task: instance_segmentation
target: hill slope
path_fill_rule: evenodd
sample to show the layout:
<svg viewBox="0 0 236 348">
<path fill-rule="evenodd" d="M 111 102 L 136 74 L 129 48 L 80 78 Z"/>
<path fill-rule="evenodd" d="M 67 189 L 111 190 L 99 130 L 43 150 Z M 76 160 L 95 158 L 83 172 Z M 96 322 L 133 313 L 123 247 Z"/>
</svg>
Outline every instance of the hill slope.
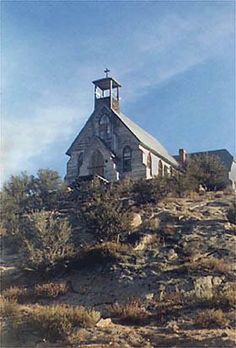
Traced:
<svg viewBox="0 0 236 348">
<path fill-rule="evenodd" d="M 56 277 L 53 282 L 67 285 L 68 291 L 52 299 L 45 298 L 35 301 L 41 305 L 54 304 L 82 305 L 86 307 L 93 308 L 101 313 L 101 318 L 93 328 L 80 328 L 74 336 L 67 341 L 54 343 L 47 340 L 43 342 L 44 337 L 28 335 L 32 347 L 73 347 L 118 347 L 233 347 L 235 343 L 235 322 L 234 317 L 236 288 L 234 283 L 235 269 L 235 225 L 229 223 L 226 217 L 226 212 L 234 197 L 220 193 L 207 193 L 202 196 L 193 198 L 167 198 L 156 205 L 148 205 L 135 211 L 133 233 L 128 237 L 124 246 L 115 250 L 113 259 L 99 259 L 90 254 L 86 266 L 72 269 L 67 273 Z M 14 266 L 11 274 L 16 277 L 10 276 L 10 283 L 27 286 L 27 280 L 17 280 L 17 258 L 14 262 L 12 255 L 4 255 L 8 265 L 4 268 L 3 259 L 3 277 L 7 275 L 8 267 Z M 23 305 L 29 308 L 34 304 L 27 303 Z M 111 249 L 115 246 L 111 243 L 106 246 Z"/>
</svg>

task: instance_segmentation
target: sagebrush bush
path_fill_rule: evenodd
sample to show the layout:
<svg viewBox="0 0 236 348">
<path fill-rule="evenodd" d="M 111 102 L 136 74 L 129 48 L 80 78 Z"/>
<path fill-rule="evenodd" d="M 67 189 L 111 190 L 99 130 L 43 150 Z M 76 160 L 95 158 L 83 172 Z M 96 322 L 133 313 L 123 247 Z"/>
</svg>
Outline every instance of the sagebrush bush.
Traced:
<svg viewBox="0 0 236 348">
<path fill-rule="evenodd" d="M 35 306 L 30 314 L 28 312 L 28 323 L 32 328 L 32 330 L 36 330 L 44 337 L 50 340 L 56 341 L 58 339 L 67 337 L 72 332 L 74 328 L 83 327 L 93 327 L 97 322 L 100 318 L 100 313 L 96 311 L 92 310 L 88 310 L 81 306 L 54 305 L 52 306 Z"/>
<path fill-rule="evenodd" d="M 145 179 L 141 179 L 134 182 L 131 190 L 133 197 L 137 204 L 158 203 L 162 199 L 167 196 L 171 194 L 173 196 L 178 197 L 182 196 L 188 188 L 186 183 L 185 185 L 185 177 L 182 173 L 182 175 L 170 176 L 160 177 L 156 177 L 152 179 L 147 180 Z"/>
<path fill-rule="evenodd" d="M 9 301 L 15 301 L 20 304 L 32 302 L 35 302 L 42 299 L 53 299 L 61 295 L 65 294 L 70 290 L 66 283 L 55 283 L 52 282 L 48 283 L 38 284 L 34 286 L 29 288 L 15 287 L 11 287 L 3 290 L 2 293 L 2 297 L 5 299 Z"/>
<path fill-rule="evenodd" d="M 26 288 L 22 288 L 18 287 L 14 286 L 16 287 L 11 287 L 3 290 L 1 294 L 4 299 L 10 301 L 15 301 L 19 303 L 23 303 L 27 300 L 28 294 L 28 292 Z"/>
<path fill-rule="evenodd" d="M 205 310 L 198 313 L 194 319 L 194 324 L 197 326 L 201 328 L 209 329 L 214 328 L 223 328 L 227 325 L 228 321 L 224 312 L 220 309 L 217 310 L 213 309 L 208 309 L 210 310 Z"/>
<path fill-rule="evenodd" d="M 22 216 L 30 213 L 34 211 L 57 209 L 59 197 L 65 192 L 65 187 L 57 172 L 47 169 L 39 169 L 36 176 L 30 175 L 24 172 L 19 175 L 11 176 L 9 180 L 3 186 L 1 194 L 1 223 L 7 232 L 7 236 L 11 237 L 11 241 L 8 245 L 16 250 L 22 246 L 22 239 L 21 237 L 22 233 L 20 228 Z"/>
<path fill-rule="evenodd" d="M 144 324 L 149 317 L 149 314 L 144 307 L 141 300 L 137 299 L 132 299 L 129 303 L 125 304 L 115 304 L 109 307 L 110 316 L 117 317 L 124 323 L 127 324 L 134 324 L 138 325 L 140 324 Z"/>
<path fill-rule="evenodd" d="M 223 308 L 227 308 L 227 307 L 231 308 L 231 307 L 235 308 L 236 304 L 236 284 L 230 284 L 226 289 L 215 291 L 214 296 L 214 300 L 216 304 Z"/>
<path fill-rule="evenodd" d="M 86 204 L 80 209 L 79 214 L 79 219 L 83 222 L 84 228 L 86 231 L 94 235 L 95 238 L 105 240 L 103 241 L 112 240 L 116 240 L 118 235 L 121 235 L 130 231 L 131 227 L 131 217 L 128 212 L 123 210 L 120 202 L 118 197 L 114 197 L 109 194 L 102 194 Z"/>
<path fill-rule="evenodd" d="M 22 336 L 27 328 L 27 332 L 33 332 L 42 339 L 43 338 L 52 342 L 62 339 L 66 339 L 76 329 L 80 327 L 94 327 L 100 318 L 100 313 L 91 309 L 87 309 L 81 306 L 57 305 L 53 305 L 47 306 L 37 305 L 29 307 L 18 305 L 17 303 L 6 300 L 1 300 L 1 315 L 3 315 L 5 319 L 5 332 L 8 336 L 21 334 Z"/>
<path fill-rule="evenodd" d="M 219 157 L 213 155 L 205 154 L 201 154 L 203 155 L 191 156 L 187 163 L 186 172 L 185 176 L 187 185 L 194 190 L 198 189 L 199 185 L 204 185 L 209 191 L 215 190 L 219 190 L 223 189 L 227 186 L 228 182 L 228 175 L 227 170 L 223 164 Z"/>
<path fill-rule="evenodd" d="M 69 223 L 66 219 L 62 219 L 52 212 L 38 212 L 26 216 L 24 221 L 23 232 L 23 241 L 25 254 L 24 259 L 23 266 L 29 268 L 40 271 L 49 271 L 55 268 L 59 264 L 65 262 L 74 256 L 74 248 L 71 239 L 71 227 Z"/>
<path fill-rule="evenodd" d="M 65 295 L 69 290 L 69 288 L 66 283 L 55 283 L 51 282 L 49 283 L 39 284 L 34 287 L 33 292 L 34 296 L 39 299 L 43 298 L 52 299 L 57 297 L 61 295 Z"/>
<path fill-rule="evenodd" d="M 80 262 L 85 265 L 94 265 L 107 263 L 116 261 L 121 260 L 130 252 L 130 248 L 127 245 L 119 243 L 113 242 L 104 242 L 104 243 L 87 246 L 82 250 L 80 257 Z"/>
</svg>

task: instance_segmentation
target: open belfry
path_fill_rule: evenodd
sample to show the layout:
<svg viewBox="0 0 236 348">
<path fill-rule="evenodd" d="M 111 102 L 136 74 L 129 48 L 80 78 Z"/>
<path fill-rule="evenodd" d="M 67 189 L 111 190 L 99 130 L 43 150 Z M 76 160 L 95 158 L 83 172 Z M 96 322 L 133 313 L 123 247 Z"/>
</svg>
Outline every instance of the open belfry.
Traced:
<svg viewBox="0 0 236 348">
<path fill-rule="evenodd" d="M 109 181 L 116 181 L 126 177 L 141 178 L 149 178 L 159 175 L 159 176 L 171 174 L 174 170 L 178 169 L 179 164 L 160 143 L 160 142 L 122 113 L 120 109 L 120 92 L 121 84 L 116 80 L 108 75 L 109 71 L 107 68 L 105 71 L 106 77 L 93 81 L 94 87 L 94 110 L 84 126 L 66 153 L 70 158 L 67 164 L 66 182 L 71 183 L 80 178 L 91 176 L 99 176 Z"/>
</svg>

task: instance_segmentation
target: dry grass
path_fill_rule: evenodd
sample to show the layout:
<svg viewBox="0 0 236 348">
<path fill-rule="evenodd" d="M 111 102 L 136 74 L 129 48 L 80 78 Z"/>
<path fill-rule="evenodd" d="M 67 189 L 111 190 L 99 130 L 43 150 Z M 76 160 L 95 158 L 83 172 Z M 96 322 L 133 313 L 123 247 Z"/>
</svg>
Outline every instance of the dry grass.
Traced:
<svg viewBox="0 0 236 348">
<path fill-rule="evenodd" d="M 184 295 L 180 292 L 179 291 L 175 291 L 175 292 L 166 293 L 164 296 L 164 297 L 162 301 L 165 303 L 170 303 L 172 305 L 184 304 L 185 300 L 185 299 Z"/>
<path fill-rule="evenodd" d="M 141 227 L 141 229 L 153 231 L 157 231 L 160 225 L 160 221 L 157 217 L 155 218 L 149 219 L 145 219 L 142 224 Z"/>
<path fill-rule="evenodd" d="M 49 283 L 41 284 L 35 286 L 34 291 L 34 295 L 38 298 L 43 298 L 52 299 L 57 297 L 61 295 L 65 295 L 69 290 L 69 289 L 66 283 L 51 283 L 53 282 Z"/>
<path fill-rule="evenodd" d="M 231 283 L 227 288 L 223 290 L 217 289 L 214 294 L 213 299 L 213 300 L 215 303 L 217 305 L 223 308 L 234 308 L 236 305 L 236 285 L 235 283 Z"/>
<path fill-rule="evenodd" d="M 81 306 L 76 306 L 57 305 L 53 306 L 35 306 L 31 312 L 28 317 L 29 325 L 31 325 L 32 329 L 37 331 L 43 336 L 50 340 L 56 341 L 59 338 L 64 338 L 71 334 L 74 328 L 81 327 L 93 327 L 97 322 L 100 318 L 100 313 L 93 310 L 88 310 Z"/>
<path fill-rule="evenodd" d="M 226 317 L 224 312 L 220 309 L 216 310 L 212 309 L 208 310 L 205 310 L 197 314 L 197 315 L 194 319 L 194 324 L 199 327 L 202 328 L 208 329 L 215 328 L 223 328 L 227 325 L 228 321 Z"/>
<path fill-rule="evenodd" d="M 202 270 L 225 274 L 230 273 L 232 270 L 232 266 L 224 260 L 222 259 L 218 259 L 213 257 L 211 258 L 203 258 L 195 261 L 191 261 L 187 264 L 186 265 L 188 269 L 188 270 L 197 271 L 202 271 Z"/>
<path fill-rule="evenodd" d="M 74 332 L 75 329 L 83 327 L 94 327 L 100 318 L 100 313 L 91 309 L 87 309 L 81 306 L 53 305 L 49 306 L 35 305 L 30 307 L 20 305 L 15 302 L 3 299 L 1 300 L 1 314 L 4 319 L 4 332 L 8 337 L 15 336 L 24 335 L 25 331 L 30 332 L 34 332 L 40 339 L 44 338 L 50 341 L 56 341 L 60 339 L 65 339 Z"/>
<path fill-rule="evenodd" d="M 149 314 L 143 306 L 141 300 L 137 299 L 132 299 L 129 303 L 125 304 L 115 304 L 109 307 L 109 309 L 111 316 L 118 317 L 123 323 L 128 324 L 135 324 L 139 325 L 145 323 L 149 316 Z"/>
<path fill-rule="evenodd" d="M 37 302 L 38 300 L 45 299 L 53 299 L 61 295 L 65 294 L 69 291 L 69 287 L 64 283 L 55 283 L 51 282 L 49 283 L 39 284 L 31 288 L 29 288 L 11 287 L 2 291 L 2 295 L 4 299 L 11 301 L 15 301 L 20 304 L 31 302 Z"/>
<path fill-rule="evenodd" d="M 27 300 L 28 296 L 28 290 L 25 288 L 15 287 L 11 287 L 2 291 L 2 297 L 6 300 L 15 302 L 13 301 L 15 301 L 19 303 L 23 303 Z"/>
</svg>

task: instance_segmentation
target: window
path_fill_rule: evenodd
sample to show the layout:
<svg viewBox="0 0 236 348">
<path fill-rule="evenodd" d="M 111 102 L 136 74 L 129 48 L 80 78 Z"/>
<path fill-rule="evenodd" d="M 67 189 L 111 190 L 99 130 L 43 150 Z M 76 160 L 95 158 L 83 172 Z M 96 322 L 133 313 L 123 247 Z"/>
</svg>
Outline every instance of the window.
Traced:
<svg viewBox="0 0 236 348">
<path fill-rule="evenodd" d="M 130 147 L 129 146 L 125 146 L 125 148 L 123 150 L 123 172 L 130 172 L 132 169 L 131 163 L 132 157 L 132 152 Z"/>
<path fill-rule="evenodd" d="M 168 168 L 165 164 L 164 166 L 164 176 L 168 176 L 169 174 Z"/>
<path fill-rule="evenodd" d="M 163 165 L 161 160 L 159 160 L 158 167 L 158 174 L 159 176 L 163 176 Z"/>
<path fill-rule="evenodd" d="M 77 163 L 78 175 L 80 175 L 80 169 L 83 163 L 83 152 L 81 152 L 78 157 Z"/>
<path fill-rule="evenodd" d="M 99 135 L 102 139 L 106 139 L 110 137 L 111 131 L 110 119 L 109 118 L 107 115 L 102 115 L 99 122 Z"/>
<path fill-rule="evenodd" d="M 150 151 L 147 157 L 147 167 L 150 171 L 150 176 L 152 176 L 152 159 Z"/>
<path fill-rule="evenodd" d="M 95 150 L 92 155 L 90 160 L 90 164 L 89 171 L 90 169 L 90 174 L 94 175 L 98 175 L 102 177 L 104 177 L 104 159 L 102 154 L 99 150 Z"/>
</svg>

